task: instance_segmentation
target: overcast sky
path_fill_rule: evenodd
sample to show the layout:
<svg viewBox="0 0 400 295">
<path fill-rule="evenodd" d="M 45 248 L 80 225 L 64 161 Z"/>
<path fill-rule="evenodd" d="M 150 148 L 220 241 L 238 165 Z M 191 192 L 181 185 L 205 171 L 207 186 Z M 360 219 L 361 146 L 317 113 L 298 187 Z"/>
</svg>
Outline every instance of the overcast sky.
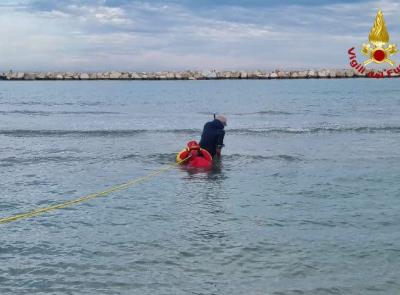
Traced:
<svg viewBox="0 0 400 295">
<path fill-rule="evenodd" d="M 0 70 L 114 70 L 141 70 L 218 69 L 270 69 L 281 68 L 290 69 L 336 67 L 340 68 L 347 67 L 347 49 L 366 42 L 378 8 L 382 8 L 392 43 L 400 43 L 400 1 L 389 0 L 369 1 L 312 0 L 308 1 L 262 0 L 154 0 L 148 1 L 122 0 L 0 0 Z"/>
</svg>

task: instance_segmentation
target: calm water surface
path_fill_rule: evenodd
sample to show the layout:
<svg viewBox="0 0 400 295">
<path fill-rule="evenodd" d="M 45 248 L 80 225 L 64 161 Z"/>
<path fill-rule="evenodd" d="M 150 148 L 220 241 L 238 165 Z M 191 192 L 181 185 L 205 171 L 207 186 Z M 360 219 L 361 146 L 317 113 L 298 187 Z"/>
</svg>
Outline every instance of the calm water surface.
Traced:
<svg viewBox="0 0 400 295">
<path fill-rule="evenodd" d="M 202 126 L 215 112 L 226 113 L 229 119 L 222 165 L 210 173 L 191 174 L 177 168 L 132 188 L 70 208 L 0 226 L 0 294 L 272 294 L 276 295 L 313 294 L 400 294 L 400 84 L 399 80 L 355 80 L 239 81 L 209 81 L 121 82 L 117 81 L 45 82 L 0 82 L 0 216 L 3 217 L 79 197 L 146 174 L 174 161 L 175 154 L 188 140 L 199 139 Z"/>
</svg>

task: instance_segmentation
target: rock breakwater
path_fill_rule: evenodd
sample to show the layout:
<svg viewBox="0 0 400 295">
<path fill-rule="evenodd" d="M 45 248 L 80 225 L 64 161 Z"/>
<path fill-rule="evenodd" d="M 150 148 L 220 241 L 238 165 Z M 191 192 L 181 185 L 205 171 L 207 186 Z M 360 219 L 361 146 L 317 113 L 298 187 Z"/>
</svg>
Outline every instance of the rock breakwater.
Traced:
<svg viewBox="0 0 400 295">
<path fill-rule="evenodd" d="M 259 70 L 251 71 L 218 71 L 214 70 L 210 71 L 175 71 L 153 72 L 119 72 L 115 71 L 107 72 L 16 72 L 12 71 L 0 73 L 0 80 L 201 80 L 246 79 L 325 79 L 348 78 L 364 78 L 368 76 L 368 73 L 362 74 L 356 72 L 352 69 L 344 70 L 313 70 L 291 71 L 276 70 L 268 72 Z M 400 74 L 393 74 L 389 77 L 400 77 Z"/>
</svg>

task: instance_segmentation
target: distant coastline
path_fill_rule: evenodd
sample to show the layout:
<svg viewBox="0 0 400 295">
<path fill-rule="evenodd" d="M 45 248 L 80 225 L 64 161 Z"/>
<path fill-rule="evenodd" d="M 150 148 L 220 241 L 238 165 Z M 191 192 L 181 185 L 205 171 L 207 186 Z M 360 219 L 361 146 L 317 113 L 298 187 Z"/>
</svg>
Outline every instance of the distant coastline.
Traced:
<svg viewBox="0 0 400 295">
<path fill-rule="evenodd" d="M 0 73 L 0 80 L 23 80 L 27 81 L 32 80 L 217 80 L 240 79 L 330 79 L 353 78 L 367 78 L 367 74 L 361 74 L 351 69 L 342 69 L 340 70 L 330 69 L 324 70 L 315 70 L 285 71 L 281 70 L 269 71 L 256 70 L 252 71 L 218 71 L 214 70 L 208 71 L 174 71 L 152 72 L 120 72 L 116 71 L 106 72 L 16 72 L 12 71 Z M 384 75 L 380 78 L 391 78 L 400 77 L 400 74 L 393 74 L 390 76 Z"/>
</svg>

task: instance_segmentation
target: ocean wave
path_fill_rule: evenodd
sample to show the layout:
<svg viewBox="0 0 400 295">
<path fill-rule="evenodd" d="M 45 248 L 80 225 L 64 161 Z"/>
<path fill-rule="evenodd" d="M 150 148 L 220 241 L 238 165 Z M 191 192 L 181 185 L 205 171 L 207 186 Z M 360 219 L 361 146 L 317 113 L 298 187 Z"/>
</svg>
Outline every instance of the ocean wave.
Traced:
<svg viewBox="0 0 400 295">
<path fill-rule="evenodd" d="M 176 153 L 172 153 L 163 153 L 145 154 L 133 153 L 120 156 L 106 157 L 88 157 L 66 156 L 48 156 L 12 157 L 0 158 L 0 167 L 9 167 L 21 165 L 33 165 L 47 163 L 66 163 L 87 161 L 104 162 L 114 162 L 115 160 L 139 162 L 148 164 L 155 163 L 162 164 L 160 165 L 175 163 Z M 299 162 L 304 160 L 301 156 L 295 155 L 277 154 L 279 155 L 258 155 L 236 154 L 227 154 L 223 156 L 224 161 L 232 163 L 232 165 L 240 165 L 263 161 Z"/>
<path fill-rule="evenodd" d="M 267 155 L 269 156 L 263 155 L 257 155 L 237 154 L 230 154 L 226 155 L 222 155 L 224 159 L 233 161 L 238 160 L 249 160 L 253 161 L 274 160 L 281 161 L 294 162 L 303 161 L 303 158 L 299 156 L 282 154 L 276 155 Z"/>
<path fill-rule="evenodd" d="M 77 162 L 77 161 L 88 160 L 81 157 L 63 156 L 36 156 L 34 157 L 14 157 L 0 158 L 0 167 L 7 167 L 24 164 L 22 165 L 36 164 L 53 162 L 56 163 Z M 90 158 L 94 160 L 96 159 L 94 158 Z"/>
<path fill-rule="evenodd" d="M 120 158 L 120 159 L 124 161 L 127 160 L 131 160 L 138 161 L 146 163 L 150 163 L 169 164 L 175 162 L 176 157 L 177 153 L 165 153 L 145 154 L 134 153 L 126 155 L 125 155 Z"/>
<path fill-rule="evenodd" d="M 301 156 L 295 155 L 280 154 L 278 155 L 259 155 L 237 154 L 224 154 L 223 157 L 224 161 L 234 162 L 238 161 L 243 162 L 269 161 L 271 160 L 276 161 L 297 162 L 305 160 Z M 145 162 L 155 162 L 168 164 L 174 161 L 176 157 L 176 153 L 160 153 L 145 155 L 135 153 L 125 155 L 120 158 L 122 160 L 139 160 Z"/>
<path fill-rule="evenodd" d="M 262 111 L 248 112 L 232 113 L 231 115 L 237 116 L 256 115 L 292 115 L 296 113 L 294 113 L 285 111 L 271 110 L 264 110 Z M 211 116 L 215 113 L 211 112 L 207 112 L 203 111 L 202 112 L 198 112 L 198 114 L 207 115 Z M 227 115 L 229 115 L 228 113 Z"/>
<path fill-rule="evenodd" d="M 121 114 L 117 112 L 99 111 L 40 111 L 20 110 L 11 110 L 9 111 L 0 111 L 0 115 L 18 114 L 23 115 L 37 115 L 41 116 L 60 115 L 83 115 L 81 114 L 90 115 L 95 115 L 116 114 Z"/>
<path fill-rule="evenodd" d="M 155 130 L 136 129 L 124 130 L 40 130 L 18 129 L 12 130 L 0 130 L 0 135 L 8 136 L 13 137 L 69 137 L 67 136 L 76 137 L 127 137 L 134 136 L 139 134 L 148 133 L 178 133 L 189 134 L 198 133 L 202 130 L 188 129 L 171 129 L 161 130 L 163 129 Z"/>
<path fill-rule="evenodd" d="M 257 134 L 284 133 L 282 134 L 303 134 L 326 133 L 347 133 L 351 132 L 360 133 L 365 133 L 388 132 L 393 132 L 395 133 L 400 132 L 400 126 L 356 126 L 354 127 L 321 127 L 299 128 L 281 128 L 259 129 L 251 129 L 245 130 L 244 133 Z M 238 130 L 233 131 L 239 133 L 243 132 L 243 131 L 238 129 Z"/>
<path fill-rule="evenodd" d="M 212 116 L 215 114 L 212 112 L 200 111 L 202 112 L 198 112 L 198 114 L 204 115 L 208 115 Z"/>
<path fill-rule="evenodd" d="M 350 132 L 359 133 L 368 133 L 387 132 L 391 132 L 396 133 L 400 132 L 400 126 L 355 126 L 353 127 L 313 127 L 293 128 L 289 127 L 275 128 L 263 128 L 229 129 L 228 128 L 227 133 L 238 134 L 263 135 L 274 134 L 304 134 L 327 133 L 352 133 Z"/>
<path fill-rule="evenodd" d="M 22 101 L 18 102 L 10 101 L 2 101 L 1 103 L 0 101 L 0 105 L 23 106 L 75 106 L 92 106 L 107 105 L 111 105 L 113 104 L 102 102 L 54 102 L 34 101 Z"/>
<path fill-rule="evenodd" d="M 124 137 L 135 136 L 139 134 L 150 133 L 148 134 L 167 133 L 177 134 L 196 135 L 201 134 L 201 129 L 128 129 L 124 130 L 120 129 L 111 130 L 41 130 L 19 129 L 11 129 L 9 130 L 0 130 L 0 135 L 15 137 L 61 137 L 65 136 L 80 137 Z M 400 133 L 400 126 L 356 126 L 354 127 L 321 127 L 299 128 L 246 128 L 228 129 L 226 130 L 227 134 L 263 135 L 274 134 L 303 134 L 326 133 L 372 133 L 385 132 Z"/>
<path fill-rule="evenodd" d="M 232 114 L 237 116 L 254 115 L 292 115 L 296 113 L 293 113 L 284 111 L 266 110 L 264 111 L 250 112 L 238 113 Z"/>
</svg>

